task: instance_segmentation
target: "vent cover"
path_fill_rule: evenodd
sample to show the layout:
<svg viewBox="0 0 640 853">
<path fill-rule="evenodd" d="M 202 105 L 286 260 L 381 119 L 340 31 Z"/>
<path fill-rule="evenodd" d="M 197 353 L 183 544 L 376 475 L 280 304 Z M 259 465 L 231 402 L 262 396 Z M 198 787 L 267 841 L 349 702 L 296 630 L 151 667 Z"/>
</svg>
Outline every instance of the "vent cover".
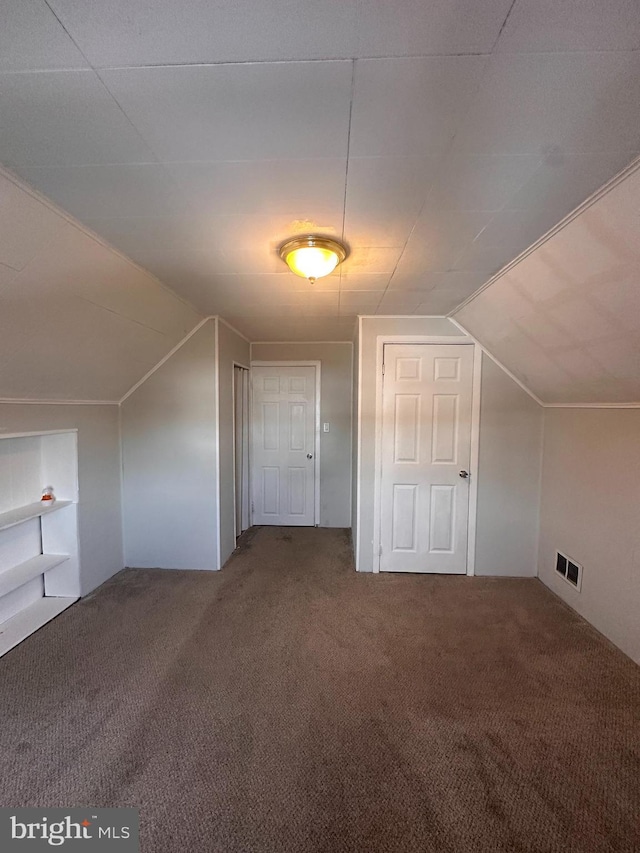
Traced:
<svg viewBox="0 0 640 853">
<path fill-rule="evenodd" d="M 580 592 L 581 587 L 582 573 L 582 566 L 573 559 L 558 551 L 556 553 L 556 572 L 562 576 L 564 580 L 575 588 Z"/>
</svg>

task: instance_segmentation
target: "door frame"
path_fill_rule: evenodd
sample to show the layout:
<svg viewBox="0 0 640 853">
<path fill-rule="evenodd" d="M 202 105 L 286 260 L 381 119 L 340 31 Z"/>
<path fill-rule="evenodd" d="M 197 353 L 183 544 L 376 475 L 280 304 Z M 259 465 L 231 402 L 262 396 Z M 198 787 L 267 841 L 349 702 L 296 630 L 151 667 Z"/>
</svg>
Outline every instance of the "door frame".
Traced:
<svg viewBox="0 0 640 853">
<path fill-rule="evenodd" d="M 249 384 L 249 389 L 251 389 L 251 372 L 250 367 L 243 363 L 233 360 L 231 368 L 232 380 L 232 390 L 233 412 L 232 420 L 233 428 L 233 455 L 234 465 L 233 494 L 234 510 L 236 503 L 236 486 L 235 469 L 237 448 L 236 443 L 236 424 L 235 420 L 236 412 L 235 383 L 235 368 L 237 367 L 247 371 Z M 247 457 L 249 461 L 249 468 L 247 481 L 250 495 L 251 495 L 251 436 L 250 432 L 251 422 L 251 393 L 248 394 L 249 404 L 247 415 L 249 422 Z M 239 535 L 237 530 L 237 521 L 235 511 L 234 514 L 234 534 L 236 541 Z M 249 510 L 249 519 L 251 522 L 251 510 Z M 251 506 L 251 500 L 249 500 L 249 506 Z"/>
<path fill-rule="evenodd" d="M 382 407 L 384 346 L 396 344 L 433 345 L 463 345 L 473 347 L 470 467 L 466 576 L 473 576 L 475 572 L 476 530 L 477 509 L 480 407 L 482 350 L 471 338 L 455 335 L 447 336 L 393 335 L 389 334 L 376 336 L 376 377 L 374 497 L 373 572 L 380 573 L 382 473 Z"/>
<path fill-rule="evenodd" d="M 251 360 L 251 367 L 292 367 L 313 366 L 315 370 L 315 429 L 314 472 L 314 524 L 317 528 L 320 524 L 320 445 L 321 413 L 321 360 Z M 250 387 L 251 391 L 249 409 L 250 426 L 249 451 L 250 492 L 253 496 L 253 455 L 251 451 L 253 443 L 253 371 L 250 373 Z M 250 503 L 250 520 L 253 525 L 253 499 Z"/>
</svg>

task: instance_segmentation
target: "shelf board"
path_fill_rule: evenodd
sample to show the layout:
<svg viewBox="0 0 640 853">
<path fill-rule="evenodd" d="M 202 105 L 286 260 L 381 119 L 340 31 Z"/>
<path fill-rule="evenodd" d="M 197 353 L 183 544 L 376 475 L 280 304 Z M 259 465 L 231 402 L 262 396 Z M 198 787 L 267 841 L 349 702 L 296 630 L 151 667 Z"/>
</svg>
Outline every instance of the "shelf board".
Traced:
<svg viewBox="0 0 640 853">
<path fill-rule="evenodd" d="M 56 500 L 52 506 L 48 507 L 43 507 L 40 501 L 21 507 L 0 513 L 0 531 L 17 525 L 37 517 L 49 514 L 72 504 L 72 501 L 68 501 Z"/>
<path fill-rule="evenodd" d="M 77 598 L 65 597 L 43 597 L 24 609 L 8 620 L 0 624 L 0 657 L 17 645 L 38 629 L 61 613 L 77 600 Z"/>
<path fill-rule="evenodd" d="M 53 568 L 68 560 L 68 555 L 57 555 L 41 554 L 30 559 L 22 563 L 0 572 L 0 596 L 5 595 L 21 586 L 36 577 L 43 574 Z"/>
</svg>

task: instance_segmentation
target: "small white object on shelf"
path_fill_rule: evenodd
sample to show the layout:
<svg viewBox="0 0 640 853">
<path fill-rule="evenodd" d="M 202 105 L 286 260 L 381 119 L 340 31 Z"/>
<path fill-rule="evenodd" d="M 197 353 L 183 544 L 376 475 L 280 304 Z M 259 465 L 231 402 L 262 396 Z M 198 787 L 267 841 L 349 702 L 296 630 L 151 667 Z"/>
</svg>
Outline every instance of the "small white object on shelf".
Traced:
<svg viewBox="0 0 640 853">
<path fill-rule="evenodd" d="M 52 486 L 46 486 L 43 490 L 41 500 L 43 506 L 52 506 L 56 499 L 53 488 Z"/>
</svg>

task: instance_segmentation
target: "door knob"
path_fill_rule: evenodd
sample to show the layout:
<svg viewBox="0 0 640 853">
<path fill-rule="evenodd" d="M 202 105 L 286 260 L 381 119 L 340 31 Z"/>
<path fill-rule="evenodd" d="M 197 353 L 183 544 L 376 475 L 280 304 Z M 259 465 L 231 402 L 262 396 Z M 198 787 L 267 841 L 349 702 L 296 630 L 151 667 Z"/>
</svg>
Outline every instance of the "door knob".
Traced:
<svg viewBox="0 0 640 853">
<path fill-rule="evenodd" d="M 310 453 L 307 454 L 307 459 L 312 459 L 313 457 L 314 456 Z"/>
<path fill-rule="evenodd" d="M 463 469 L 459 472 L 459 476 L 464 479 L 468 478 L 469 476 L 469 472 Z"/>
</svg>

